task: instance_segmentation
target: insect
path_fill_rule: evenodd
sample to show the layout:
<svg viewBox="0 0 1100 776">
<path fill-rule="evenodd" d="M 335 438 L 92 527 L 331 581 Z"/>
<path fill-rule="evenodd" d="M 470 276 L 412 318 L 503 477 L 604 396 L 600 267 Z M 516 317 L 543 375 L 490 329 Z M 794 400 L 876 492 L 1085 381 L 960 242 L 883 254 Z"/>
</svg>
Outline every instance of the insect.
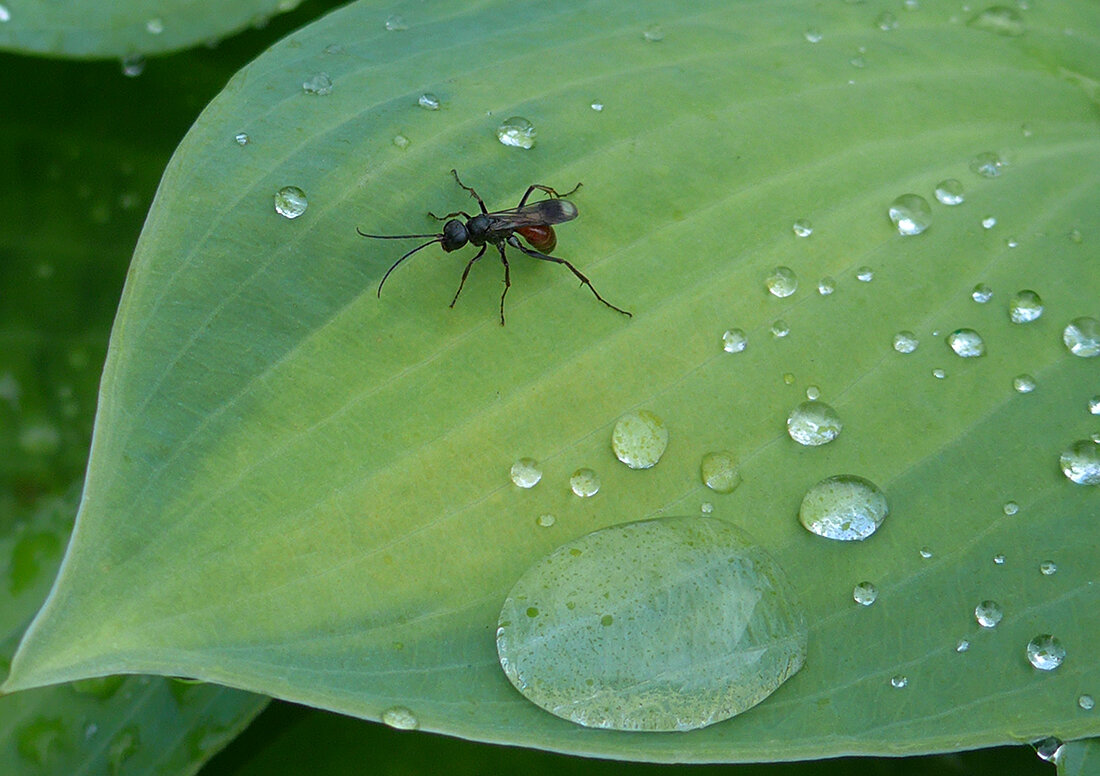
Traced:
<svg viewBox="0 0 1100 776">
<path fill-rule="evenodd" d="M 627 316 L 633 314 L 610 303 L 601 296 L 586 276 L 567 260 L 549 254 L 556 246 L 557 241 L 553 226 L 577 218 L 577 206 L 563 198 L 578 190 L 581 184 L 563 195 L 550 187 L 536 184 L 529 187 L 516 207 L 501 211 L 489 212 L 484 202 L 474 189 L 462 183 L 456 171 L 452 169 L 456 182 L 478 202 L 481 213 L 473 216 L 462 210 L 439 216 L 429 212 L 432 218 L 445 222 L 440 234 L 390 235 L 375 235 L 356 230 L 361 236 L 377 239 L 433 238 L 404 254 L 387 270 L 378 287 L 379 298 L 384 284 L 392 272 L 409 257 L 426 247 L 438 243 L 444 252 L 453 252 L 470 244 L 481 249 L 466 264 L 457 290 L 449 306 L 454 307 L 473 265 L 483 256 L 490 245 L 498 250 L 504 269 L 504 288 L 500 304 L 500 324 L 505 325 L 505 301 L 510 285 L 510 269 L 505 248 L 510 246 L 533 258 L 564 265 L 606 306 Z M 528 200 L 535 191 L 545 192 L 549 198 L 528 204 Z M 518 237 L 523 238 L 532 248 L 525 246 Z M 457 216 L 466 218 L 463 223 Z"/>
</svg>

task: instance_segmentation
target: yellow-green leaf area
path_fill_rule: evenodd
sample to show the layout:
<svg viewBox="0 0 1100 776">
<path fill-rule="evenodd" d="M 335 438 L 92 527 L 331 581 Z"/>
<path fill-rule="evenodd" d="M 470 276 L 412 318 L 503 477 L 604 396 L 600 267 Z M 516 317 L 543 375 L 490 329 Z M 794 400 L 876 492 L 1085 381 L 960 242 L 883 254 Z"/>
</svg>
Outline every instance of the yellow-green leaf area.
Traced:
<svg viewBox="0 0 1100 776">
<path fill-rule="evenodd" d="M 759 760 L 952 750 L 1056 735 L 1065 740 L 1097 735 L 1098 722 L 1075 705 L 1082 688 L 1100 684 L 1094 649 L 1100 606 L 1092 576 L 1100 488 L 1073 484 L 1059 469 L 1060 451 L 1097 431 L 1089 409 L 1100 361 L 1072 356 L 1061 341 L 1066 322 L 1099 313 L 1100 133 L 1095 88 L 1100 10 L 1084 1 L 1021 10 L 1025 33 L 1010 37 L 972 27 L 951 3 L 923 2 L 884 31 L 869 5 L 792 2 L 607 3 L 425 3 L 406 13 L 407 30 L 385 31 L 372 4 L 355 3 L 292 35 L 239 73 L 201 116 L 168 167 L 135 255 L 111 340 L 83 504 L 57 584 L 14 659 L 7 690 L 126 670 L 193 676 L 373 719 L 397 705 L 412 710 L 424 730 L 577 753 L 663 761 Z M 695 514 L 707 501 L 716 517 L 748 530 L 787 572 L 805 607 L 809 632 L 806 666 L 757 707 L 699 731 L 663 735 L 584 729 L 528 703 L 500 671 L 493 638 L 501 603 L 524 570 L 555 547 L 602 527 L 669 514 Z M 474 246 L 447 255 L 432 245 L 403 262 L 376 296 L 383 273 L 417 241 L 368 240 L 355 234 L 438 234 L 437 215 L 477 207 L 448 172 L 454 167 L 492 210 L 513 207 L 532 183 L 571 193 L 580 217 L 558 225 L 555 255 L 571 262 L 629 319 L 599 303 L 566 267 L 531 259 L 511 247 L 506 327 L 498 323 L 504 269 L 494 248 L 473 266 L 453 310 L 449 306 Z M 875 482 L 887 496 L 891 517 L 865 542 L 829 542 L 802 529 L 797 510 L 808 487 L 848 472 Z M 673 431 L 655 467 L 634 471 L 616 461 L 609 442 L 615 419 L 643 407 Z M 786 419 L 811 394 L 837 410 L 844 432 L 826 446 L 804 447 L 787 436 Z M 728 495 L 706 489 L 699 476 L 702 455 L 717 449 L 736 455 L 743 483 Z M 901 236 L 888 217 L 889 203 L 910 192 L 931 202 L 933 222 L 920 234 Z M 1026 660 L 1025 645 L 1037 633 L 1055 634 L 1068 653 L 1058 670 L 1039 673 Z M 495 130 L 514 115 L 532 122 L 539 140 L 529 151 L 502 145 Z M 1008 300 L 1023 288 L 1040 294 L 1045 312 L 1024 327 L 1010 322 Z M 943 340 L 962 327 L 981 333 L 985 356 L 959 359 Z M 293 221 L 274 212 L 275 191 L 299 186 L 310 206 Z M 508 470 L 521 457 L 538 460 L 543 479 L 530 490 L 514 486 Z M 790 297 L 769 295 L 765 279 L 782 265 L 802 281 Z M 601 478 L 598 494 L 577 499 L 568 476 L 587 467 Z M 932 191 L 949 177 L 964 183 L 964 203 L 940 206 Z M 972 612 L 989 599 L 1006 613 L 996 629 L 980 629 Z M 991 151 L 1007 162 L 995 178 L 973 173 L 970 160 Z M 879 590 L 873 607 L 853 603 L 852 586 L 867 580 Z M 321 71 L 332 80 L 330 94 L 304 94 L 301 83 Z M 891 346 L 898 332 L 915 332 L 920 346 L 904 355 Z M 722 333 L 743 329 L 748 347 L 727 354 Z M 979 282 L 994 290 L 986 305 L 969 296 Z M 1012 384 L 1025 371 L 1037 387 L 1022 394 Z M 439 111 L 417 104 L 426 92 L 438 97 Z"/>
</svg>

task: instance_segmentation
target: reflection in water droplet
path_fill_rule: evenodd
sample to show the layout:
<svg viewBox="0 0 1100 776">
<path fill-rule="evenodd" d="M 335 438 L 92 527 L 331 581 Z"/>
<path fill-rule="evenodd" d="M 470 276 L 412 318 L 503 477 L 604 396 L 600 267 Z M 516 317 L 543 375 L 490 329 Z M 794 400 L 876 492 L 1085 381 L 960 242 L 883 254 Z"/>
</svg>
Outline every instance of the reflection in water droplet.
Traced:
<svg viewBox="0 0 1100 776">
<path fill-rule="evenodd" d="M 964 189 L 962 183 L 956 179 L 950 178 L 942 181 L 935 187 L 935 198 L 942 204 L 949 206 L 953 206 L 958 205 L 964 202 Z"/>
<path fill-rule="evenodd" d="M 510 474 L 513 483 L 519 487 L 524 488 L 532 488 L 541 480 L 542 474 L 535 459 L 528 457 L 524 457 L 517 460 L 511 467 Z"/>
<path fill-rule="evenodd" d="M 1006 556 L 1002 554 L 998 554 L 994 556 L 993 561 L 995 565 L 1003 565 L 1006 561 Z"/>
<path fill-rule="evenodd" d="M 405 19 L 399 15 L 396 14 L 388 16 L 384 24 L 385 31 L 403 31 L 408 29 L 408 25 Z"/>
<path fill-rule="evenodd" d="M 1010 319 L 1013 323 L 1020 324 L 1028 323 L 1038 319 L 1042 314 L 1044 308 L 1040 297 L 1036 292 L 1029 290 L 1021 290 L 1016 293 L 1010 302 L 1009 311 Z"/>
<path fill-rule="evenodd" d="M 722 337 L 724 350 L 729 353 L 738 353 L 743 351 L 747 346 L 747 339 L 744 331 L 738 328 L 731 328 L 724 333 Z"/>
<path fill-rule="evenodd" d="M 1058 569 L 1056 563 L 1050 560 L 1047 560 L 1040 563 L 1039 568 L 1041 574 L 1045 576 L 1050 576 L 1056 573 Z"/>
<path fill-rule="evenodd" d="M 1059 667 L 1063 662 L 1066 656 L 1066 650 L 1057 638 L 1049 634 L 1041 634 L 1031 638 L 1026 647 L 1027 660 L 1037 669 L 1045 671 L 1050 671 Z"/>
<path fill-rule="evenodd" d="M 519 148 L 527 150 L 532 148 L 535 144 L 537 133 L 533 124 L 524 117 L 514 116 L 505 120 L 496 130 L 496 134 L 499 141 L 506 146 Z"/>
<path fill-rule="evenodd" d="M 241 146 L 245 146 L 250 142 L 250 138 L 248 134 L 244 132 L 238 132 L 234 138 L 236 143 Z"/>
<path fill-rule="evenodd" d="M 830 295 L 834 293 L 836 284 L 834 279 L 829 276 L 825 276 L 818 282 L 818 291 L 820 295 L 825 296 Z"/>
<path fill-rule="evenodd" d="M 1095 706 L 1094 698 L 1088 694 L 1081 694 L 1078 698 L 1078 705 L 1082 710 L 1091 711 Z"/>
<path fill-rule="evenodd" d="M 776 266 L 766 279 L 766 284 L 768 289 L 771 294 L 779 298 L 787 297 L 793 294 L 796 290 L 798 286 L 797 278 L 792 269 L 786 266 Z"/>
<path fill-rule="evenodd" d="M 575 471 L 570 479 L 570 485 L 573 492 L 576 496 L 584 498 L 594 496 L 599 491 L 600 485 L 600 481 L 595 471 L 589 468 L 582 468 Z"/>
<path fill-rule="evenodd" d="M 806 401 L 796 407 L 790 414 L 787 421 L 787 430 L 792 439 L 802 445 L 813 446 L 823 445 L 834 440 L 842 430 L 843 425 L 838 414 L 830 405 L 820 401 Z"/>
<path fill-rule="evenodd" d="M 987 303 L 993 296 L 993 290 L 987 285 L 983 283 L 978 283 L 971 292 L 971 298 L 976 302 L 982 304 Z"/>
<path fill-rule="evenodd" d="M 1013 388 L 1019 393 L 1027 394 L 1033 392 L 1037 386 L 1034 377 L 1028 374 L 1022 374 L 1017 376 L 1013 380 Z"/>
<path fill-rule="evenodd" d="M 1064 750 L 1064 746 L 1062 741 L 1055 737 L 1049 737 L 1033 742 L 1032 746 L 1035 750 L 1038 757 L 1043 761 L 1057 763 L 1061 760 Z"/>
<path fill-rule="evenodd" d="M 999 176 L 1005 164 L 1004 160 L 995 152 L 983 152 L 978 154 L 970 160 L 969 167 L 971 171 L 980 176 L 990 178 Z"/>
<path fill-rule="evenodd" d="M 394 706 L 383 711 L 381 715 L 381 721 L 389 727 L 400 730 L 415 730 L 419 728 L 419 721 L 416 715 L 409 708 L 402 706 Z"/>
<path fill-rule="evenodd" d="M 910 331 L 904 330 L 894 335 L 893 342 L 893 347 L 898 353 L 907 354 L 914 352 L 919 345 L 919 341 L 914 333 Z"/>
<path fill-rule="evenodd" d="M 790 326 L 785 321 L 780 319 L 774 322 L 771 327 L 771 332 L 775 338 L 779 339 L 787 337 L 790 333 Z"/>
<path fill-rule="evenodd" d="M 1025 27 L 1021 14 L 1014 8 L 1001 5 L 989 7 L 973 17 L 967 23 L 973 28 L 1004 36 L 1019 36 L 1024 34 Z"/>
<path fill-rule="evenodd" d="M 604 111 L 604 105 L 601 101 L 595 100 L 591 102 L 590 107 L 593 111 L 600 112 Z"/>
<path fill-rule="evenodd" d="M 1094 357 L 1100 354 L 1100 321 L 1091 317 L 1080 317 L 1072 320 L 1065 328 L 1063 334 L 1063 342 L 1073 355 L 1081 357 Z"/>
<path fill-rule="evenodd" d="M 931 208 L 927 200 L 916 194 L 908 193 L 897 197 L 891 204 L 888 210 L 889 217 L 901 235 L 908 236 L 921 234 L 930 226 L 932 218 Z"/>
<path fill-rule="evenodd" d="M 636 412 L 626 413 L 618 419 L 613 429 L 611 443 L 613 451 L 618 459 L 632 469 L 647 469 L 653 467 L 660 459 L 668 445 L 669 433 L 661 418 L 649 411 L 641 410 Z"/>
<path fill-rule="evenodd" d="M 801 237 L 809 237 L 813 232 L 813 227 L 810 221 L 806 219 L 798 219 L 793 223 L 792 228 L 796 236 Z"/>
<path fill-rule="evenodd" d="M 934 554 L 931 548 L 927 546 L 922 546 L 919 551 L 919 555 L 924 559 L 931 559 Z"/>
<path fill-rule="evenodd" d="M 892 687 L 898 689 L 902 689 L 908 686 L 908 678 L 904 675 L 898 674 L 891 678 L 890 682 Z"/>
<path fill-rule="evenodd" d="M 536 521 L 538 526 L 543 527 L 550 527 L 554 525 L 556 521 L 555 515 L 548 513 L 544 513 L 539 516 Z"/>
<path fill-rule="evenodd" d="M 643 34 L 643 39 L 647 42 L 658 42 L 664 40 L 664 33 L 660 25 L 656 24 L 652 24 L 647 27 Z"/>
<path fill-rule="evenodd" d="M 725 451 L 707 452 L 702 458 L 700 472 L 702 480 L 707 487 L 719 493 L 730 493 L 740 484 L 742 480 L 735 458 L 731 452 Z"/>
<path fill-rule="evenodd" d="M 870 267 L 862 266 L 857 270 L 856 275 L 857 280 L 861 282 L 871 282 L 874 278 L 874 272 Z"/>
<path fill-rule="evenodd" d="M 285 186 L 277 191 L 274 197 L 274 206 L 277 213 L 289 219 L 297 218 L 305 212 L 308 206 L 308 202 L 305 192 L 297 186 Z"/>
<path fill-rule="evenodd" d="M 874 483 L 864 478 L 853 475 L 836 475 L 821 480 L 810 488 L 803 498 L 799 513 L 800 522 L 809 531 L 825 538 L 843 541 L 862 541 L 874 534 L 889 512 L 886 497 Z"/>
<path fill-rule="evenodd" d="M 1100 484 L 1100 444 L 1090 440 L 1079 440 L 1063 451 L 1060 457 L 1060 464 L 1065 476 L 1073 482 L 1080 485 L 1095 485 Z"/>
<path fill-rule="evenodd" d="M 441 104 L 439 99 L 434 93 L 423 93 L 418 99 L 418 105 L 424 109 L 434 111 L 439 110 Z"/>
<path fill-rule="evenodd" d="M 984 342 L 977 331 L 964 327 L 953 332 L 945 340 L 950 349 L 959 356 L 964 358 L 979 357 L 985 354 Z"/>
<path fill-rule="evenodd" d="M 303 92 L 310 95 L 323 96 L 331 94 L 333 90 L 333 83 L 330 77 L 326 73 L 320 72 L 303 82 L 302 86 Z"/>
<path fill-rule="evenodd" d="M 983 628 L 994 628 L 1003 619 L 1003 611 L 999 604 L 990 600 L 986 600 L 981 602 L 975 609 L 974 614 L 977 621 Z"/>
<path fill-rule="evenodd" d="M 870 606 L 877 600 L 877 590 L 873 584 L 867 580 L 856 585 L 853 590 L 853 600 L 857 603 L 863 606 Z"/>
<path fill-rule="evenodd" d="M 955 651 L 961 653 L 968 651 L 970 647 L 970 641 L 964 638 L 958 640 L 956 644 Z"/>
<path fill-rule="evenodd" d="M 511 590 L 502 608 L 497 635 L 498 654 L 505 673 L 516 688 L 538 706 L 581 725 L 619 730 L 664 731 L 696 729 L 734 716 L 761 702 L 803 665 L 808 634 L 804 616 L 787 576 L 769 555 L 729 524 L 717 519 L 674 517 L 618 525 L 591 533 L 562 546 L 530 567 Z M 522 614 L 533 605 L 540 613 L 533 619 Z"/>
</svg>

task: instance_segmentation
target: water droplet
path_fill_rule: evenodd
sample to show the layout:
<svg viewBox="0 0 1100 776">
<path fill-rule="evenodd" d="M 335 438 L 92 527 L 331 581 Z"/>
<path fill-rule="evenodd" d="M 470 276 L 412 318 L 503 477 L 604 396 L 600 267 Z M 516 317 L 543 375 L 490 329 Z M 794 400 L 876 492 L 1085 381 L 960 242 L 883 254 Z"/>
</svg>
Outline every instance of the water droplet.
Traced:
<svg viewBox="0 0 1100 776">
<path fill-rule="evenodd" d="M 1019 241 L 1014 237 L 1009 237 L 1005 239 L 1005 244 L 1007 248 L 1013 249 L 1019 247 Z"/>
<path fill-rule="evenodd" d="M 408 29 L 408 25 L 406 21 L 401 15 L 394 14 L 387 17 L 384 24 L 385 31 L 403 31 Z"/>
<path fill-rule="evenodd" d="M 935 188 L 935 197 L 941 204 L 949 206 L 955 206 L 964 202 L 964 188 L 962 184 L 959 180 L 952 178 L 941 181 Z"/>
<path fill-rule="evenodd" d="M 20 728 L 16 733 L 16 747 L 20 755 L 35 765 L 42 766 L 46 764 L 65 747 L 65 726 L 60 718 L 46 718 L 40 717 Z"/>
<path fill-rule="evenodd" d="M 856 585 L 853 590 L 853 600 L 858 604 L 865 606 L 870 606 L 877 600 L 877 590 L 873 584 L 867 580 Z"/>
<path fill-rule="evenodd" d="M 700 469 L 700 473 L 702 480 L 707 487 L 719 493 L 728 493 L 733 491 L 742 481 L 736 460 L 732 453 L 727 451 L 707 452 L 702 458 Z"/>
<path fill-rule="evenodd" d="M 839 416 L 831 406 L 821 401 L 806 401 L 796 407 L 790 414 L 787 421 L 787 430 L 792 439 L 802 445 L 813 446 L 823 445 L 834 440 L 842 430 L 842 423 Z"/>
<path fill-rule="evenodd" d="M 1083 234 L 1078 228 L 1074 228 L 1069 231 L 1067 235 L 1070 241 L 1076 244 L 1081 244 L 1083 241 Z"/>
<path fill-rule="evenodd" d="M 1011 516 L 1015 515 L 1019 511 L 1019 507 L 1017 503 L 1013 501 L 1007 501 L 1003 506 L 1003 513 L 1007 516 Z"/>
<path fill-rule="evenodd" d="M 1019 393 L 1026 394 L 1034 391 L 1037 386 L 1037 384 L 1033 376 L 1025 373 L 1017 376 L 1013 380 L 1013 388 Z"/>
<path fill-rule="evenodd" d="M 856 68 L 861 69 L 866 67 L 866 57 L 861 53 L 854 56 L 849 59 L 849 64 Z"/>
<path fill-rule="evenodd" d="M 144 71 L 146 65 L 146 61 L 144 57 L 140 55 L 125 56 L 121 61 L 121 68 L 124 76 L 133 78 L 141 75 Z"/>
<path fill-rule="evenodd" d="M 898 353 L 907 354 L 914 352 L 918 348 L 919 341 L 913 332 L 907 330 L 903 330 L 895 334 L 893 340 L 893 347 Z"/>
<path fill-rule="evenodd" d="M 855 276 L 858 281 L 868 283 L 873 281 L 874 277 L 874 272 L 869 266 L 862 266 L 857 271 Z"/>
<path fill-rule="evenodd" d="M 738 328 L 731 328 L 724 333 L 722 337 L 724 350 L 729 353 L 738 353 L 744 351 L 747 346 L 747 339 L 743 330 Z"/>
<path fill-rule="evenodd" d="M 1010 7 L 997 5 L 989 7 L 973 17 L 968 21 L 968 25 L 976 29 L 1004 36 L 1019 36 L 1024 34 L 1025 27 L 1021 14 L 1015 9 Z"/>
<path fill-rule="evenodd" d="M 1006 164 L 1003 158 L 998 154 L 994 152 L 983 152 L 974 156 L 969 163 L 969 167 L 972 172 L 980 176 L 988 178 L 992 178 L 1000 176 L 1002 169 Z"/>
<path fill-rule="evenodd" d="M 595 471 L 589 468 L 580 468 L 574 472 L 570 479 L 570 486 L 574 494 L 579 497 L 584 498 L 595 496 L 599 489 L 601 483 Z"/>
<path fill-rule="evenodd" d="M 1038 757 L 1043 761 L 1057 763 L 1061 760 L 1064 749 L 1063 742 L 1055 737 L 1048 737 L 1031 743 Z"/>
<path fill-rule="evenodd" d="M 529 149 L 534 146 L 537 134 L 534 126 L 525 117 L 513 116 L 503 122 L 496 131 L 499 141 L 506 146 L 524 149 Z"/>
<path fill-rule="evenodd" d="M 993 561 L 995 565 L 1004 565 L 1006 561 L 1006 556 L 1002 554 L 998 554 L 994 556 Z"/>
<path fill-rule="evenodd" d="M 928 202 L 920 195 L 909 193 L 897 197 L 891 204 L 888 210 L 889 217 L 901 235 L 906 236 L 921 234 L 930 226 L 932 218 L 931 208 Z"/>
<path fill-rule="evenodd" d="M 780 298 L 788 297 L 794 293 L 798 286 L 797 278 L 794 272 L 791 268 L 784 266 L 777 266 L 772 271 L 767 278 L 766 283 L 769 292 L 774 296 Z"/>
<path fill-rule="evenodd" d="M 937 379 L 945 379 L 946 373 L 944 369 L 940 368 L 933 368 L 932 373 L 933 377 Z"/>
<path fill-rule="evenodd" d="M 1100 394 L 1091 398 L 1090 399 L 1087 406 L 1090 414 L 1095 415 L 1100 415 Z"/>
<path fill-rule="evenodd" d="M 933 556 L 933 552 L 931 548 L 927 546 L 923 546 L 919 551 L 920 556 L 924 559 L 931 559 Z"/>
<path fill-rule="evenodd" d="M 548 513 L 544 513 L 539 516 L 536 521 L 538 526 L 543 527 L 550 527 L 554 525 L 556 521 L 555 515 Z"/>
<path fill-rule="evenodd" d="M 820 387 L 813 385 L 809 385 L 806 389 L 806 398 L 810 400 L 816 400 L 820 399 L 821 394 Z"/>
<path fill-rule="evenodd" d="M 818 291 L 820 295 L 825 296 L 830 295 L 834 293 L 836 284 L 834 279 L 829 276 L 824 276 L 818 283 Z"/>
<path fill-rule="evenodd" d="M 277 213 L 289 219 L 297 218 L 305 212 L 308 206 L 308 202 L 305 192 L 296 186 L 286 186 L 277 191 L 274 197 L 274 206 Z"/>
<path fill-rule="evenodd" d="M 331 94 L 333 90 L 333 83 L 330 77 L 326 73 L 320 72 L 303 82 L 302 87 L 303 91 L 307 94 L 319 96 L 325 96 Z"/>
<path fill-rule="evenodd" d="M 248 145 L 250 141 L 250 138 L 248 134 L 244 132 L 239 132 L 234 137 L 235 141 L 238 145 L 243 146 Z"/>
<path fill-rule="evenodd" d="M 1056 669 L 1062 664 L 1066 655 L 1066 650 L 1057 638 L 1049 634 L 1041 634 L 1031 638 L 1026 647 L 1027 660 L 1036 668 L 1040 670 L 1049 671 Z"/>
<path fill-rule="evenodd" d="M 1093 697 L 1088 694 L 1081 694 L 1078 698 L 1077 702 L 1079 707 L 1083 710 L 1090 711 L 1095 707 L 1095 702 Z"/>
<path fill-rule="evenodd" d="M 993 216 L 986 216 L 981 220 L 981 224 L 982 228 L 989 230 L 996 226 L 998 220 Z"/>
<path fill-rule="evenodd" d="M 811 43 L 819 43 L 823 38 L 822 34 L 817 28 L 811 27 L 804 32 L 804 39 Z"/>
<path fill-rule="evenodd" d="M 146 22 L 145 27 L 147 32 L 153 35 L 158 35 L 164 32 L 164 24 L 162 19 L 158 18 L 153 18 Z"/>
<path fill-rule="evenodd" d="M 1082 485 L 1095 485 L 1100 484 L 1100 445 L 1092 440 L 1081 440 L 1074 443 L 1060 455 L 1060 464 L 1065 476 L 1073 482 Z"/>
<path fill-rule="evenodd" d="M 410 140 L 405 136 L 401 134 L 397 134 L 399 135 L 395 135 L 392 141 L 394 145 L 398 148 L 403 150 L 407 148 L 410 144 Z"/>
<path fill-rule="evenodd" d="M 978 332 L 972 329 L 964 328 L 955 331 L 948 335 L 946 342 L 950 349 L 959 356 L 964 358 L 979 357 L 985 354 L 984 342 Z"/>
<path fill-rule="evenodd" d="M 1010 301 L 1009 312 L 1012 323 L 1021 324 L 1028 323 L 1038 319 L 1042 314 L 1044 309 L 1041 298 L 1035 291 L 1025 289 L 1017 292 Z"/>
<path fill-rule="evenodd" d="M 513 464 L 510 471 L 510 475 L 514 484 L 522 488 L 532 488 L 541 480 L 542 474 L 535 459 L 528 457 L 522 457 Z"/>
<path fill-rule="evenodd" d="M 874 23 L 875 27 L 882 31 L 891 31 L 897 29 L 899 25 L 897 18 L 890 12 L 884 11 L 877 16 Z"/>
<path fill-rule="evenodd" d="M 794 384 L 796 379 L 794 374 L 788 372 L 783 375 L 782 378 L 784 384 L 789 386 Z"/>
<path fill-rule="evenodd" d="M 1072 354 L 1079 357 L 1094 357 L 1100 354 L 1100 321 L 1091 317 L 1080 317 L 1072 320 L 1065 328 L 1063 334 L 1063 341 Z"/>
<path fill-rule="evenodd" d="M 790 582 L 771 556 L 729 524 L 713 518 L 670 517 L 618 525 L 593 532 L 560 547 L 530 567 L 503 602 L 496 642 L 502 668 L 512 684 L 534 704 L 583 726 L 621 730 L 664 731 L 696 729 L 735 716 L 762 701 L 803 665 L 808 628 Z M 522 616 L 530 605 L 540 610 L 537 618 Z"/>
<path fill-rule="evenodd" d="M 714 511 L 714 504 L 711 502 L 704 502 L 701 504 L 700 511 L 702 516 L 707 517 L 711 516 Z"/>
<path fill-rule="evenodd" d="M 813 232 L 813 227 L 810 221 L 806 219 L 798 219 L 793 223 L 792 228 L 795 235 L 799 237 L 809 237 Z"/>
<path fill-rule="evenodd" d="M 647 469 L 653 467 L 660 459 L 668 445 L 669 433 L 661 418 L 645 409 L 635 412 L 626 413 L 618 419 L 613 429 L 611 442 L 613 451 L 618 459 L 632 469 Z"/>
<path fill-rule="evenodd" d="M 85 726 L 83 731 L 84 735 L 85 741 L 87 741 L 94 737 L 98 731 L 98 725 L 93 722 L 88 722 Z"/>
<path fill-rule="evenodd" d="M 970 647 L 970 641 L 964 638 L 958 640 L 956 644 L 955 651 L 961 653 L 968 651 Z"/>
<path fill-rule="evenodd" d="M 418 105 L 427 110 L 435 111 L 440 109 L 440 100 L 435 94 L 425 92 L 418 99 Z"/>
<path fill-rule="evenodd" d="M 1041 574 L 1045 576 L 1050 576 L 1056 573 L 1058 569 L 1056 563 L 1050 560 L 1047 560 L 1040 563 L 1039 568 Z"/>
<path fill-rule="evenodd" d="M 0 23 L 6 23 L 10 21 L 11 17 L 10 10 L 4 5 L 0 3 Z"/>
<path fill-rule="evenodd" d="M 981 602 L 974 610 L 975 617 L 980 626 L 984 628 L 994 628 L 1003 619 L 1003 611 L 999 604 L 990 600 L 986 600 Z"/>
<path fill-rule="evenodd" d="M 978 283 L 973 289 L 971 293 L 971 298 L 976 302 L 982 304 L 986 303 L 992 299 L 993 295 L 993 290 L 987 285 L 983 283 Z"/>
<path fill-rule="evenodd" d="M 775 321 L 772 325 L 770 331 L 775 338 L 780 339 L 787 337 L 790 333 L 790 327 L 784 320 L 780 319 Z"/>
<path fill-rule="evenodd" d="M 593 111 L 600 112 L 604 111 L 604 105 L 600 100 L 595 100 L 591 102 L 590 107 Z"/>
<path fill-rule="evenodd" d="M 652 43 L 662 41 L 664 38 L 664 33 L 660 25 L 656 24 L 652 24 L 647 27 L 643 33 L 643 39 L 647 42 Z"/>
<path fill-rule="evenodd" d="M 873 535 L 888 514 L 887 500 L 881 490 L 872 481 L 853 475 L 837 475 L 820 480 L 808 490 L 802 501 L 799 513 L 800 522 L 809 531 L 825 538 L 843 541 L 861 541 Z"/>
<path fill-rule="evenodd" d="M 394 729 L 403 730 L 415 730 L 419 728 L 419 720 L 413 711 L 406 707 L 402 706 L 394 706 L 383 711 L 381 715 L 381 721 L 388 726 Z"/>
<path fill-rule="evenodd" d="M 109 772 L 113 774 L 121 773 L 123 767 L 123 763 L 133 756 L 139 750 L 139 735 L 137 725 L 130 725 L 120 731 L 112 737 L 106 753 L 106 757 L 109 767 Z"/>
</svg>

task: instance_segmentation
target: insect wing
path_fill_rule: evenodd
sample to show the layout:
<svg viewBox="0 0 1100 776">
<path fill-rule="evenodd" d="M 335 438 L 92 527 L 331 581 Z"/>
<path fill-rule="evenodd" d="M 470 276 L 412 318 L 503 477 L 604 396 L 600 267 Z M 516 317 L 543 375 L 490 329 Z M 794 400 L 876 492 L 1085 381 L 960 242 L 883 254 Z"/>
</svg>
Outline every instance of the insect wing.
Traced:
<svg viewBox="0 0 1100 776">
<path fill-rule="evenodd" d="M 548 199 L 520 207 L 488 214 L 491 231 L 513 231 L 532 226 L 547 226 L 567 222 L 577 217 L 578 211 L 575 205 L 567 200 L 557 199 Z"/>
</svg>

